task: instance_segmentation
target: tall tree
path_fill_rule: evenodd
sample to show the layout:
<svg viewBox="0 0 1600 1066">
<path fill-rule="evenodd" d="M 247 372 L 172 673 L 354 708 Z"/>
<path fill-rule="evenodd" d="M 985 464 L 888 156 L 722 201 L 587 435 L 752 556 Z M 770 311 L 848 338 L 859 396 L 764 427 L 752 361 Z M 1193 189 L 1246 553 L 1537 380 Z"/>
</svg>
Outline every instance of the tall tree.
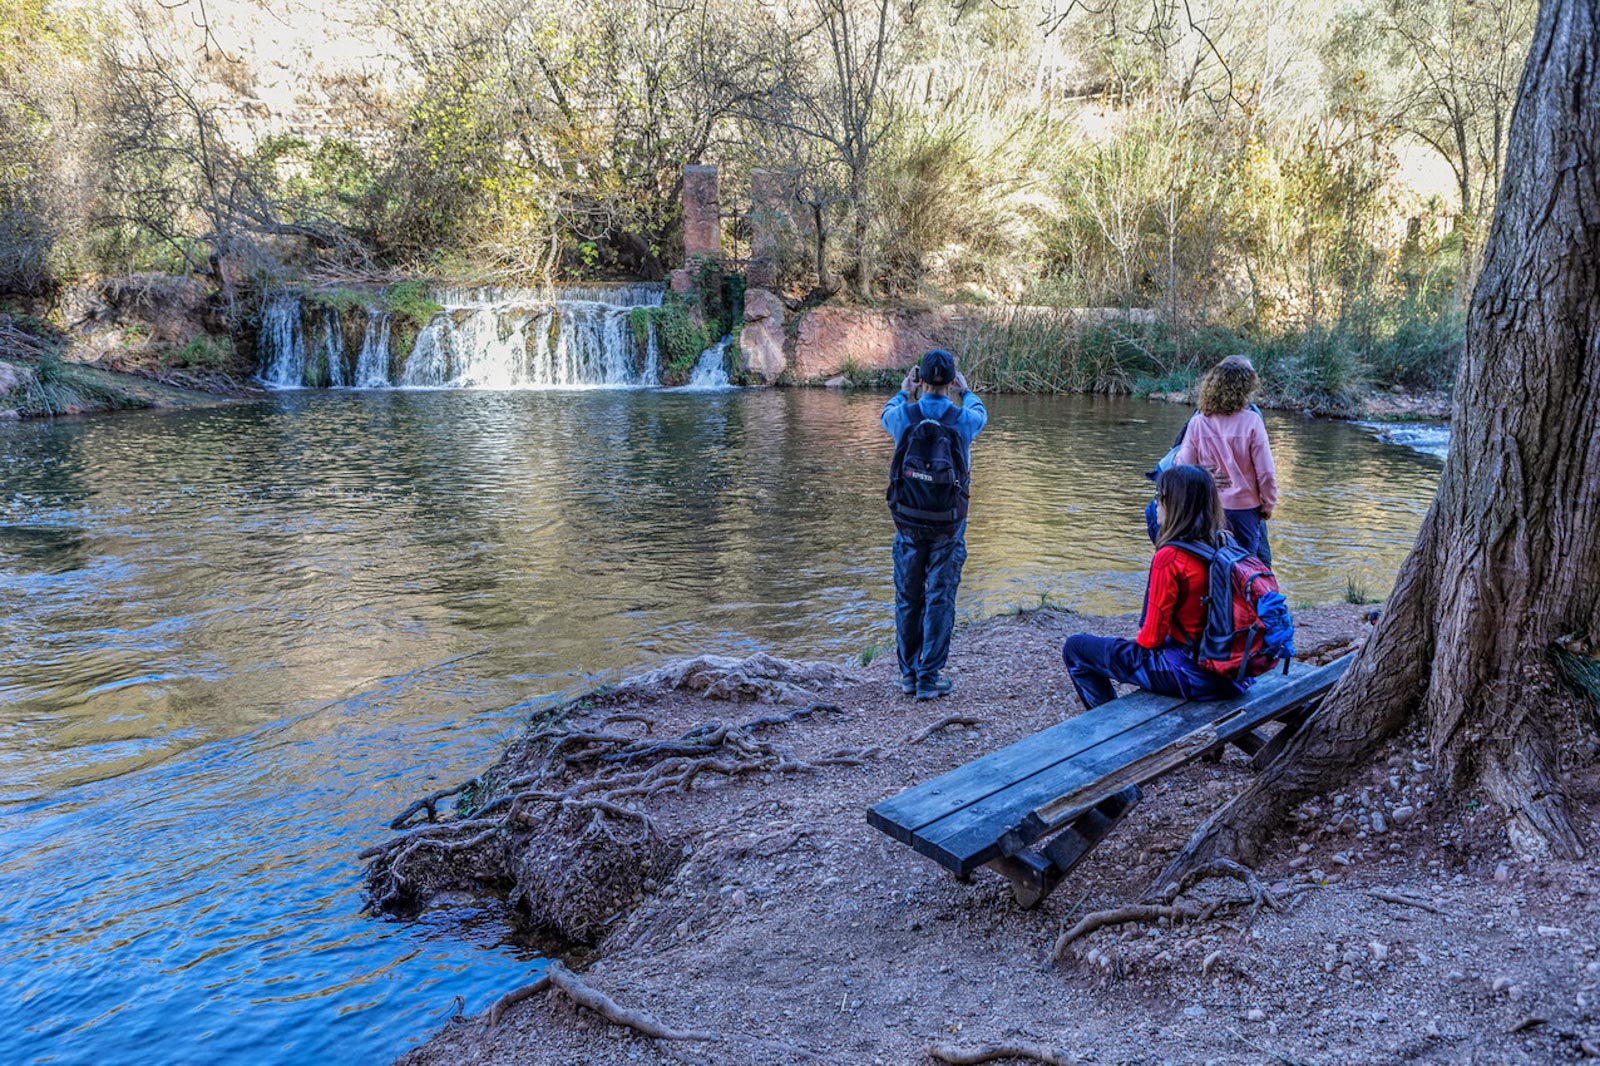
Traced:
<svg viewBox="0 0 1600 1066">
<path fill-rule="evenodd" d="M 1467 346 L 1458 381 L 1450 451 L 1438 493 L 1371 640 L 1305 732 L 1259 780 L 1201 826 L 1161 880 L 1219 856 L 1254 859 L 1267 833 L 1297 801 L 1343 780 L 1379 742 L 1414 721 L 1424 725 L 1439 768 L 1457 788 L 1478 785 L 1503 809 L 1511 842 L 1524 854 L 1582 855 L 1584 845 L 1561 780 L 1559 740 L 1577 703 L 1555 672 L 1554 644 L 1562 634 L 1600 629 L 1600 0 L 1544 0 L 1511 124 L 1505 172 L 1480 278 L 1469 310 Z"/>
</svg>

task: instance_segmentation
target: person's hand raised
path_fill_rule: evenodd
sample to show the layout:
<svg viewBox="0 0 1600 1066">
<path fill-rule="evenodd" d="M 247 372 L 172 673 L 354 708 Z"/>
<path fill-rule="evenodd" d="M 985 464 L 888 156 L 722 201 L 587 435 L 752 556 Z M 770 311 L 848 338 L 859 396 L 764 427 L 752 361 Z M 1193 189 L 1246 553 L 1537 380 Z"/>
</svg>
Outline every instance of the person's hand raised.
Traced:
<svg viewBox="0 0 1600 1066">
<path fill-rule="evenodd" d="M 970 391 L 968 384 L 963 374 L 958 371 L 954 374 L 952 382 L 953 386 L 961 393 L 965 393 Z"/>
<path fill-rule="evenodd" d="M 916 368 L 908 370 L 900 386 L 901 390 L 909 395 L 914 393 L 917 387 Z"/>
</svg>

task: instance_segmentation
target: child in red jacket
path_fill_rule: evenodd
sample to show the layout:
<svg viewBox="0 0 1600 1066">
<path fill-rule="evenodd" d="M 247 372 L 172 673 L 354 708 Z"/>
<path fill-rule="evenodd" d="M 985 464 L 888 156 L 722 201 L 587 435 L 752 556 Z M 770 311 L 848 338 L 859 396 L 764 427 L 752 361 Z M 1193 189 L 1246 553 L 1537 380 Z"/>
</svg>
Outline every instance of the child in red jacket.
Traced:
<svg viewBox="0 0 1600 1066">
<path fill-rule="evenodd" d="M 1220 699 L 1239 695 L 1249 686 L 1200 669 L 1189 651 L 1204 630 L 1208 576 L 1207 563 L 1171 543 L 1185 541 L 1219 546 L 1230 535 L 1214 478 L 1203 467 L 1176 465 L 1161 474 L 1156 485 L 1160 531 L 1150 569 L 1140 630 L 1135 640 L 1081 634 L 1068 638 L 1061 652 L 1071 680 L 1087 709 L 1115 698 L 1114 681 L 1128 682 L 1161 694 L 1196 699 Z"/>
</svg>

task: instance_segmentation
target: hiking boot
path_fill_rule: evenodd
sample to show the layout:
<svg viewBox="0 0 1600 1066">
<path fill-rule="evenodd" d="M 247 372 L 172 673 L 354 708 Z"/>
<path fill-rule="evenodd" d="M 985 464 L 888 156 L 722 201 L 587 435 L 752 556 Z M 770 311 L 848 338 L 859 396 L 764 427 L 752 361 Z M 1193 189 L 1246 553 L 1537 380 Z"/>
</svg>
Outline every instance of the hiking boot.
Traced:
<svg viewBox="0 0 1600 1066">
<path fill-rule="evenodd" d="M 951 692 L 954 686 L 952 680 L 946 677 L 941 676 L 931 681 L 919 682 L 916 687 L 915 696 L 917 700 L 930 700 L 937 699 Z"/>
<path fill-rule="evenodd" d="M 915 695 L 917 688 L 916 682 L 914 678 L 902 678 L 900 682 L 900 690 L 905 695 Z"/>
</svg>

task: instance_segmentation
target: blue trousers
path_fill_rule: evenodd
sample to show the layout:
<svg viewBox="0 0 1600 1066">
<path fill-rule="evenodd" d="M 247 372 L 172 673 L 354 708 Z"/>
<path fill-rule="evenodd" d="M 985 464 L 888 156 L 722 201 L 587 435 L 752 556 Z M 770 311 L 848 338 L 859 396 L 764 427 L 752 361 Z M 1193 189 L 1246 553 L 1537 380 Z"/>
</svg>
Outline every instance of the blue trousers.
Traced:
<svg viewBox="0 0 1600 1066">
<path fill-rule="evenodd" d="M 967 553 L 963 525 L 952 534 L 931 536 L 898 531 L 893 544 L 898 659 L 903 682 L 929 684 L 936 680 L 947 661 L 954 620 L 956 594 Z"/>
<path fill-rule="evenodd" d="M 1257 509 L 1224 509 L 1230 529 L 1240 545 L 1270 566 L 1272 561 L 1271 549 L 1268 541 L 1266 520 L 1261 518 Z M 1156 501 L 1152 499 L 1145 509 L 1148 536 L 1153 544 L 1159 533 Z"/>
<path fill-rule="evenodd" d="M 1063 647 L 1062 656 L 1069 675 L 1086 709 L 1115 699 L 1114 681 L 1126 682 L 1159 694 L 1201 700 L 1230 698 L 1242 694 L 1248 686 L 1201 670 L 1181 647 L 1170 646 L 1157 650 L 1147 649 L 1130 640 L 1086 634 L 1079 634 L 1068 638 Z"/>
</svg>

